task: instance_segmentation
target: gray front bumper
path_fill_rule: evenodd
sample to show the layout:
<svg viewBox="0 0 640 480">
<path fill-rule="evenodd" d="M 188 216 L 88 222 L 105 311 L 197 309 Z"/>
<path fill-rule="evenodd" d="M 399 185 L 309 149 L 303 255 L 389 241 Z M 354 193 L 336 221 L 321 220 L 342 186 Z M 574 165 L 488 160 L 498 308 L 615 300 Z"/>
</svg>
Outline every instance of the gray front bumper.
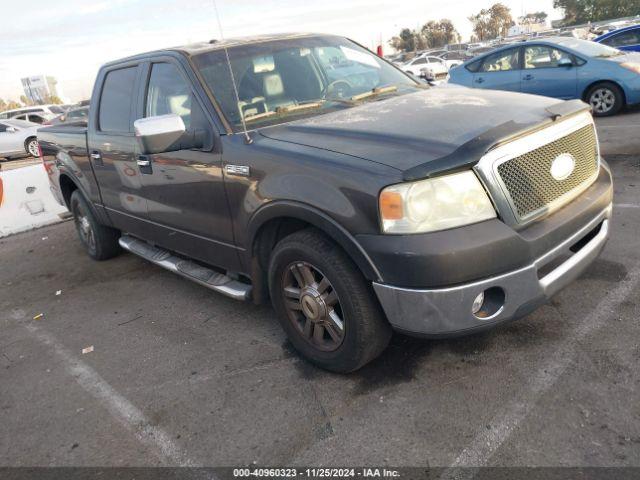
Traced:
<svg viewBox="0 0 640 480">
<path fill-rule="evenodd" d="M 500 275 L 474 282 L 447 288 L 423 290 L 401 288 L 377 283 L 372 284 L 389 321 L 394 328 L 404 332 L 432 336 L 461 334 L 489 327 L 499 323 L 526 315 L 544 303 L 560 290 L 576 279 L 600 254 L 609 236 L 612 209 L 611 205 L 576 233 L 526 267 Z M 498 287 L 504 291 L 504 302 L 497 312 L 486 318 L 478 318 L 471 312 L 473 301 L 481 293 L 493 287 Z M 599 227 L 596 235 L 574 253 L 569 249 Z M 553 269 L 541 275 L 540 270 L 553 264 Z M 570 254 L 568 258 L 558 265 L 554 263 L 561 257 Z"/>
</svg>

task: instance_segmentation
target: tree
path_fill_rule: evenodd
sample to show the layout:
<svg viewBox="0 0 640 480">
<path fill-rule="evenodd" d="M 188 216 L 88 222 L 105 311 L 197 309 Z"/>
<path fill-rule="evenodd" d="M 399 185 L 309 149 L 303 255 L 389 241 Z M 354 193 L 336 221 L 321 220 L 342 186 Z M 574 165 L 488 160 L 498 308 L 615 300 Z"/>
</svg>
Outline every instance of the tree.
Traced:
<svg viewBox="0 0 640 480">
<path fill-rule="evenodd" d="M 478 14 L 467 17 L 473 25 L 473 30 L 477 38 L 481 41 L 487 40 L 499 37 L 506 37 L 508 33 L 509 28 L 514 25 L 514 22 L 509 8 L 501 3 L 497 3 L 488 9 L 482 9 Z"/>
<path fill-rule="evenodd" d="M 10 110 L 20 108 L 21 106 L 20 104 L 13 100 L 8 100 L 6 101 L 2 99 L 0 99 L 0 111 Z"/>
<path fill-rule="evenodd" d="M 20 95 L 20 100 L 24 106 L 30 106 L 34 105 L 34 102 L 32 101 L 24 95 Z"/>
<path fill-rule="evenodd" d="M 63 103 L 61 99 L 58 96 L 54 95 L 47 95 L 43 98 L 44 104 L 54 104 L 59 105 Z"/>
<path fill-rule="evenodd" d="M 407 28 L 401 30 L 399 35 L 391 39 L 390 44 L 393 48 L 399 51 L 411 52 L 416 50 L 416 43 L 415 32 Z"/>
<path fill-rule="evenodd" d="M 518 18 L 521 25 L 526 25 L 541 24 L 545 23 L 548 16 L 547 12 L 539 11 L 541 12 L 529 13 L 524 16 Z"/>
<path fill-rule="evenodd" d="M 436 48 L 444 46 L 451 43 L 458 43 L 460 39 L 460 36 L 450 19 L 443 19 L 438 22 L 432 21 L 427 22 L 421 29 L 421 36 L 424 38 L 427 48 Z"/>
<path fill-rule="evenodd" d="M 640 0 L 554 0 L 554 8 L 561 8 L 564 12 L 563 25 L 568 26 L 581 24 L 585 24 L 590 22 L 601 21 L 624 17 L 637 15 L 640 11 Z"/>
<path fill-rule="evenodd" d="M 455 43 L 459 41 L 460 37 L 451 20 L 445 19 L 438 21 L 429 21 L 418 31 L 406 28 L 402 29 L 398 36 L 394 36 L 389 42 L 392 47 L 398 51 L 411 52 L 424 49 L 441 47 L 450 43 Z"/>
</svg>

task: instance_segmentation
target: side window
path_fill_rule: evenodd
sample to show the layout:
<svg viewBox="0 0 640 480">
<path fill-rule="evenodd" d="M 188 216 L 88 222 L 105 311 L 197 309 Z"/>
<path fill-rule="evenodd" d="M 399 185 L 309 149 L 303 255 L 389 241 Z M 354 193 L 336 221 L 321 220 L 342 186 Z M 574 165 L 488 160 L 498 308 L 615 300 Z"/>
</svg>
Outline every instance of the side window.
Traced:
<svg viewBox="0 0 640 480">
<path fill-rule="evenodd" d="M 43 123 L 43 119 L 41 116 L 30 114 L 28 120 L 31 122 L 41 124 Z"/>
<path fill-rule="evenodd" d="M 605 39 L 602 43 L 609 46 L 614 47 L 622 47 L 627 46 L 636 45 L 640 44 L 640 30 L 634 30 L 621 33 Z"/>
<path fill-rule="evenodd" d="M 555 68 L 559 66 L 562 61 L 570 60 L 573 64 L 573 58 L 571 54 L 551 47 L 543 46 L 530 46 L 525 48 L 524 53 L 524 69 L 551 68 Z"/>
<path fill-rule="evenodd" d="M 129 67 L 108 72 L 105 79 L 99 105 L 99 129 L 104 132 L 125 133 L 132 131 L 132 125 L 130 119 L 130 114 L 133 102 L 133 96 L 135 83 L 137 72 L 137 67 Z"/>
<path fill-rule="evenodd" d="M 482 63 L 482 60 L 477 60 L 470 63 L 466 66 L 466 69 L 471 72 L 474 73 L 478 72 Z"/>
<path fill-rule="evenodd" d="M 505 51 L 501 51 L 490 55 L 486 57 L 479 71 L 485 72 L 508 71 L 519 69 L 519 56 L 520 48 L 513 48 Z"/>
<path fill-rule="evenodd" d="M 193 97 L 191 87 L 180 73 L 178 69 L 175 65 L 168 63 L 157 63 L 152 65 L 147 94 L 145 113 L 145 117 L 163 115 L 173 113 L 179 115 L 182 119 L 187 129 L 191 128 L 192 122 L 192 108 L 198 104 Z"/>
<path fill-rule="evenodd" d="M 0 133 L 2 133 L 6 132 L 7 128 L 7 125 L 0 123 Z"/>
<path fill-rule="evenodd" d="M 413 65 L 425 64 L 427 63 L 427 59 L 425 58 L 419 58 L 413 62 Z"/>
</svg>

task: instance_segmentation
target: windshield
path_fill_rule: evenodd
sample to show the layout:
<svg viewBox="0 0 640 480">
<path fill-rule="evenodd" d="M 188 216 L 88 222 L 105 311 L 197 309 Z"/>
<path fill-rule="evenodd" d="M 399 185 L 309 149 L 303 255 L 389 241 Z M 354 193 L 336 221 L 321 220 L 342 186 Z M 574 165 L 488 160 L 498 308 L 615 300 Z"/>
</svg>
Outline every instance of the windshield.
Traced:
<svg viewBox="0 0 640 480">
<path fill-rule="evenodd" d="M 572 39 L 562 42 L 562 45 L 572 49 L 586 56 L 598 58 L 606 58 L 619 56 L 625 54 L 621 51 L 611 47 L 594 42 L 577 39 Z"/>
<path fill-rule="evenodd" d="M 55 114 L 60 114 L 64 113 L 64 111 L 61 107 L 54 105 L 49 106 L 49 108 L 50 111 Z"/>
<path fill-rule="evenodd" d="M 241 126 L 242 118 L 250 125 L 288 121 L 294 116 L 315 115 L 340 108 L 347 108 L 375 98 L 406 93 L 420 87 L 417 82 L 367 50 L 348 40 L 337 37 L 316 36 L 256 43 L 228 48 L 229 56 L 238 91 L 239 103 L 236 99 L 225 53 L 222 49 L 200 54 L 194 57 L 194 61 L 230 123 L 237 127 Z"/>
</svg>

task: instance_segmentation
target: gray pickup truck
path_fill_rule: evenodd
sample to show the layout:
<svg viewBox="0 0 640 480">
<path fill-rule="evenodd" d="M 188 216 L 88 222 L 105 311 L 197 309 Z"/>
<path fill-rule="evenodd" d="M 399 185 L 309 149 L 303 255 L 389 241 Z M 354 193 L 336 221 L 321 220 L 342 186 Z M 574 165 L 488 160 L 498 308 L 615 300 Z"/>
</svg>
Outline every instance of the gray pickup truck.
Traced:
<svg viewBox="0 0 640 480">
<path fill-rule="evenodd" d="M 595 127 L 587 105 L 512 93 L 470 90 L 458 87 L 429 88 L 350 40 L 334 36 L 304 34 L 210 42 L 148 53 L 109 63 L 100 69 L 94 89 L 87 127 L 71 125 L 42 128 L 38 135 L 53 195 L 73 213 L 81 242 L 94 260 L 106 260 L 126 250 L 222 294 L 241 300 L 271 301 L 292 344 L 304 357 L 324 368 L 342 373 L 358 369 L 384 351 L 393 330 L 432 337 L 471 333 L 528 314 L 577 277 L 599 255 L 609 235 L 612 206 L 611 172 L 600 156 Z"/>
</svg>

